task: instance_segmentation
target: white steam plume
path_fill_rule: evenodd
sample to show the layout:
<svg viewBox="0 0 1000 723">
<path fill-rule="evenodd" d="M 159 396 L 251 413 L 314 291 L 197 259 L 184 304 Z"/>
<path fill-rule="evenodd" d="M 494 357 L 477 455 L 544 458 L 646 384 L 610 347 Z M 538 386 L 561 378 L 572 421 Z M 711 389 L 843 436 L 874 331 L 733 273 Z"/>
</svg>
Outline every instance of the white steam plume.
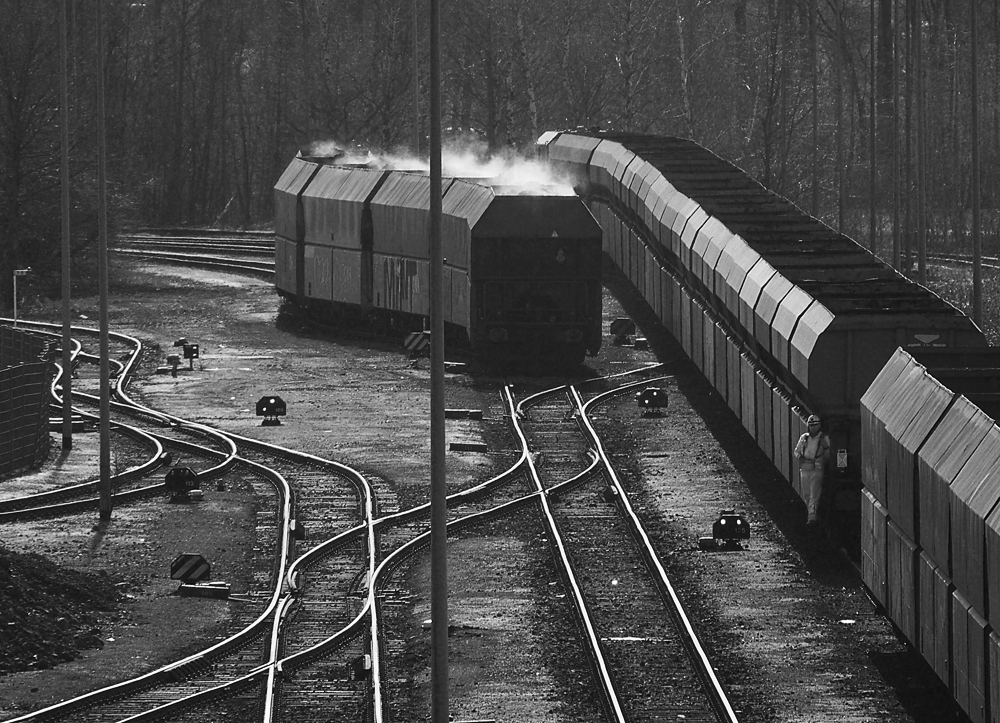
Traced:
<svg viewBox="0 0 1000 723">
<path fill-rule="evenodd" d="M 523 157 L 511 150 L 505 150 L 488 158 L 485 143 L 480 141 L 468 142 L 451 141 L 442 148 L 442 171 L 444 176 L 479 180 L 493 186 L 523 187 L 526 192 L 572 194 L 573 183 L 571 178 L 564 174 L 557 174 L 546 163 Z M 392 153 L 367 151 L 334 141 L 315 142 L 310 149 L 310 156 L 336 158 L 337 164 L 368 165 L 375 168 L 429 173 L 430 168 L 428 159 L 405 153 Z"/>
</svg>

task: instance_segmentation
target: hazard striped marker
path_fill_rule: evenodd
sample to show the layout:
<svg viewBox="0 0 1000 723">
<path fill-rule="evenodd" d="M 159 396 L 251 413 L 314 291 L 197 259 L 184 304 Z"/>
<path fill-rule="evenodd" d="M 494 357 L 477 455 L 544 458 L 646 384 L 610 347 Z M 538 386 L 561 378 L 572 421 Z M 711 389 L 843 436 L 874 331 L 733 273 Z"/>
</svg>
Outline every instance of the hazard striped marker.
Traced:
<svg viewBox="0 0 1000 723">
<path fill-rule="evenodd" d="M 176 557 L 171 564 L 171 579 L 180 580 L 186 583 L 196 582 L 207 578 L 210 574 L 211 569 L 210 564 L 206 559 L 199 554 L 191 553 L 184 553 Z"/>
<path fill-rule="evenodd" d="M 428 348 L 430 339 L 430 332 L 426 331 L 412 332 L 407 336 L 404 345 L 407 352 L 412 355 L 416 355 L 422 353 Z"/>
</svg>

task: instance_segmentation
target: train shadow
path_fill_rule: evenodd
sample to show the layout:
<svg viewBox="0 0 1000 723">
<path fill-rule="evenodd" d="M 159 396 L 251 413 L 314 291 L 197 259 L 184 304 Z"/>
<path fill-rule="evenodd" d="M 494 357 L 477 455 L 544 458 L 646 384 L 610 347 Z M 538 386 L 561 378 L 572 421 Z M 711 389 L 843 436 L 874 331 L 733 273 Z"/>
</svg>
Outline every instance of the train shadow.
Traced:
<svg viewBox="0 0 1000 723">
<path fill-rule="evenodd" d="M 925 661 L 918 655 L 907 647 L 896 651 L 870 651 L 869 658 L 886 682 L 891 685 L 901 703 L 911 715 L 914 723 L 943 723 L 949 721 L 966 722 L 970 720 L 952 698 L 948 689 L 936 676 Z"/>
</svg>

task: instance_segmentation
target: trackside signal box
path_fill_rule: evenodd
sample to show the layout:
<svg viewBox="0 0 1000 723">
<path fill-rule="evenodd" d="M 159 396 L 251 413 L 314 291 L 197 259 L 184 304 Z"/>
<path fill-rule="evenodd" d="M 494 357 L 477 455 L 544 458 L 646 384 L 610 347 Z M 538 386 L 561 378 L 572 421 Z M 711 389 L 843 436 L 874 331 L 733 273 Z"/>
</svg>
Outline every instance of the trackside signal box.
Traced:
<svg viewBox="0 0 1000 723">
<path fill-rule="evenodd" d="M 637 403 L 639 408 L 642 409 L 644 414 L 659 414 L 668 407 L 668 397 L 665 391 L 656 387 L 649 387 L 636 394 Z"/>
<path fill-rule="evenodd" d="M 187 343 L 183 345 L 183 357 L 189 360 L 189 370 L 193 370 L 193 360 L 199 358 L 199 345 L 195 343 Z"/>
<path fill-rule="evenodd" d="M 280 425 L 280 421 L 278 417 L 286 415 L 286 404 L 281 398 L 275 395 L 261 397 L 256 404 L 256 415 L 264 418 L 260 426 L 276 426 Z"/>
<path fill-rule="evenodd" d="M 742 515 L 737 513 L 733 510 L 723 510 L 713 526 L 713 538 L 722 541 L 724 545 L 729 546 L 733 545 L 740 540 L 749 539 L 750 535 L 750 527 L 748 523 Z"/>
<path fill-rule="evenodd" d="M 192 469 L 188 467 L 176 467 L 169 470 L 165 476 L 165 482 L 171 501 L 185 501 L 189 499 L 189 493 L 193 490 L 197 489 L 199 485 L 197 473 Z"/>
</svg>

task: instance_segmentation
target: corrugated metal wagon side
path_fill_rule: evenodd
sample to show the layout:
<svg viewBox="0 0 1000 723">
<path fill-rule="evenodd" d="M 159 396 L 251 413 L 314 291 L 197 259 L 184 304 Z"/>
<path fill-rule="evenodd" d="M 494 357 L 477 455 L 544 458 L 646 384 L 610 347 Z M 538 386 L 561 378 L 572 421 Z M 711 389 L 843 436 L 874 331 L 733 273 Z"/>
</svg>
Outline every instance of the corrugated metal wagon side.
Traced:
<svg viewBox="0 0 1000 723">
<path fill-rule="evenodd" d="M 320 166 L 316 163 L 307 161 L 297 156 L 284 171 L 274 187 L 275 219 L 275 285 L 279 294 L 301 299 L 304 294 L 304 244 L 305 224 L 301 196 Z"/>
</svg>

